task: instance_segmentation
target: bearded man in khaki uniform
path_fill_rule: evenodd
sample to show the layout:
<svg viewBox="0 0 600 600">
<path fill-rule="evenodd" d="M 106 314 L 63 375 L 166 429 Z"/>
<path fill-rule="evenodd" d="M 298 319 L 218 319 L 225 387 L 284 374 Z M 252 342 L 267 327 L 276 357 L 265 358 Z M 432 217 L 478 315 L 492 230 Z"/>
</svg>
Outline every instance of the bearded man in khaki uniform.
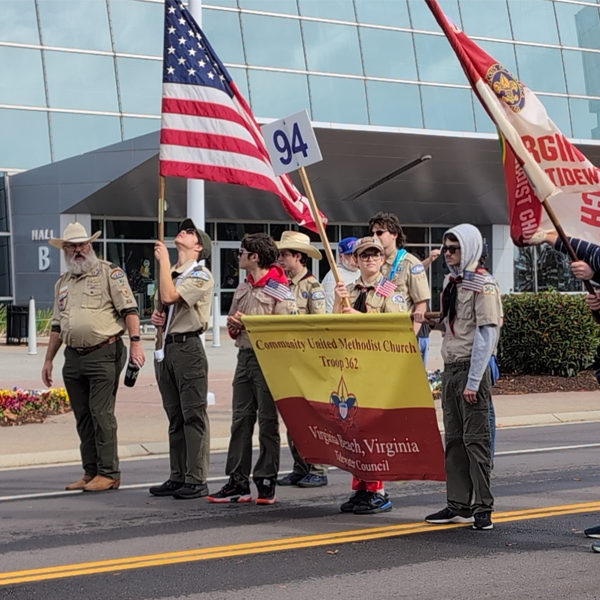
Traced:
<svg viewBox="0 0 600 600">
<path fill-rule="evenodd" d="M 177 499 L 190 499 L 208 496 L 207 481 L 210 457 L 210 430 L 207 409 L 208 377 L 208 364 L 201 336 L 208 328 L 214 283 L 213 275 L 199 263 L 210 256 L 211 242 L 207 234 L 196 227 L 192 219 L 184 219 L 174 242 L 179 253 L 177 263 L 171 267 L 168 248 L 158 240 L 155 245 L 155 257 L 159 265 L 158 299 L 162 302 L 167 312 L 155 310 L 151 319 L 153 326 L 164 327 L 162 348 L 155 360 L 156 377 L 169 423 L 170 476 L 163 484 L 151 487 L 148 492 L 155 496 L 172 496 Z"/>
<path fill-rule="evenodd" d="M 318 281 L 311 273 L 307 267 L 309 257 L 314 259 L 321 260 L 322 256 L 320 251 L 310 244 L 310 238 L 305 234 L 294 231 L 284 231 L 280 241 L 276 243 L 279 250 L 279 263 L 285 270 L 290 281 L 289 286 L 295 298 L 299 315 L 312 314 L 326 314 L 325 291 Z M 278 480 L 278 485 L 289 486 L 296 485 L 302 488 L 314 488 L 327 485 L 327 465 L 313 464 L 306 463 L 298 451 L 288 431 L 287 437 L 290 450 L 294 459 L 293 472 Z"/>
<path fill-rule="evenodd" d="M 276 502 L 275 492 L 280 456 L 280 440 L 277 408 L 263 374 L 242 320 L 243 315 L 282 315 L 295 314 L 297 309 L 294 297 L 288 286 L 288 280 L 282 268 L 277 264 L 278 250 L 272 238 L 262 232 L 244 236 L 239 251 L 239 267 L 248 273 L 246 280 L 239 285 L 235 293 L 227 321 L 228 331 L 239 351 L 233 386 L 231 435 L 226 464 L 226 470 L 229 480 L 220 491 L 209 496 L 208 500 L 215 503 L 250 502 L 252 498 L 249 481 L 252 464 L 252 438 L 255 424 L 258 419 L 260 452 L 253 471 L 253 478 L 258 491 L 257 505 L 270 505 Z"/>
<path fill-rule="evenodd" d="M 50 244 L 63 250 L 68 271 L 60 277 L 55 287 L 55 298 L 50 337 L 42 373 L 44 384 L 51 387 L 53 361 L 62 343 L 66 343 L 63 379 L 77 423 L 84 474 L 81 479 L 65 489 L 92 492 L 118 489 L 121 479 L 117 448 L 117 425 L 114 413 L 119 377 L 126 362 L 126 352 L 121 337 L 127 327 L 130 339 L 130 360 L 139 367 L 143 366 L 145 359 L 140 337 L 140 324 L 137 305 L 124 272 L 119 266 L 97 259 L 91 244 L 102 232 L 89 236 L 81 224 L 73 223 L 66 226 L 62 238 L 50 239 Z"/>
</svg>

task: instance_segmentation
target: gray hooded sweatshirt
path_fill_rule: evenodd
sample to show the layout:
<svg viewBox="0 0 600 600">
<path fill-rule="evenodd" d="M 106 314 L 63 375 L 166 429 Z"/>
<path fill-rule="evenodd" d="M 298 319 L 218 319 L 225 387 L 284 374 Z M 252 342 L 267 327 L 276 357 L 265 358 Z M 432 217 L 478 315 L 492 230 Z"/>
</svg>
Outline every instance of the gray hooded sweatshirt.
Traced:
<svg viewBox="0 0 600 600">
<path fill-rule="evenodd" d="M 468 389 L 477 390 L 496 346 L 498 334 L 498 327 L 491 325 L 477 327 L 474 339 L 467 385 Z M 464 271 L 475 271 L 479 263 L 483 248 L 483 242 L 481 234 L 477 228 L 469 224 L 461 224 L 448 230 L 444 234 L 444 240 L 448 234 L 453 234 L 458 240 L 461 250 L 461 262 L 458 268 L 447 265 L 453 276 L 464 276 Z"/>
</svg>

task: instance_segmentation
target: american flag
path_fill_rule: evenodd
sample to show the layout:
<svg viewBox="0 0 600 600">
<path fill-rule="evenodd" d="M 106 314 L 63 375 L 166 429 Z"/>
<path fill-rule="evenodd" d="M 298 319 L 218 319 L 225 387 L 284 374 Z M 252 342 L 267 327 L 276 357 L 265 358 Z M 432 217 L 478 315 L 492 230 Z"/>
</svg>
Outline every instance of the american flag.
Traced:
<svg viewBox="0 0 600 600">
<path fill-rule="evenodd" d="M 397 290 L 397 286 L 392 281 L 385 277 L 382 277 L 378 283 L 375 289 L 376 294 L 384 297 L 388 297 Z"/>
<path fill-rule="evenodd" d="M 480 272 L 476 271 L 465 271 L 463 275 L 462 284 L 462 288 L 469 291 L 477 292 L 481 292 L 485 283 L 487 279 L 487 273 Z"/>
<path fill-rule="evenodd" d="M 247 186 L 271 192 L 279 196 L 285 209 L 298 224 L 317 231 L 308 200 L 296 188 L 288 175 L 275 176 L 261 131 L 248 105 L 203 33 L 186 8 L 177 0 L 165 0 L 165 11 L 162 116 L 160 146 L 160 175 L 201 179 Z"/>
<path fill-rule="evenodd" d="M 264 287 L 264 292 L 268 295 L 280 301 L 289 298 L 291 293 L 290 289 L 285 285 L 279 282 L 274 279 L 269 279 Z"/>
</svg>

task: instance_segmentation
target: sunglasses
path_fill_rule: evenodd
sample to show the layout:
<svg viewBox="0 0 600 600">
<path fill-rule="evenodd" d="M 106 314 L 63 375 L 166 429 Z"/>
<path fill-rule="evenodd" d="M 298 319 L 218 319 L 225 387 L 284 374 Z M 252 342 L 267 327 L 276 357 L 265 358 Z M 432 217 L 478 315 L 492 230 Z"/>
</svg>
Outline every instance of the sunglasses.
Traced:
<svg viewBox="0 0 600 600">
<path fill-rule="evenodd" d="M 458 251 L 460 250 L 460 246 L 451 246 L 443 245 L 441 248 L 442 255 L 443 254 L 447 252 L 453 255 Z"/>
<path fill-rule="evenodd" d="M 187 228 L 189 229 L 181 230 L 188 234 L 193 235 L 191 234 L 196 235 L 196 230 L 192 228 Z"/>
<path fill-rule="evenodd" d="M 379 259 L 382 256 L 381 253 L 363 253 L 359 255 L 359 259 L 366 261 Z"/>
<path fill-rule="evenodd" d="M 389 232 L 389 230 L 375 230 L 371 232 L 374 235 L 381 237 L 384 233 Z"/>
<path fill-rule="evenodd" d="M 80 243 L 65 243 L 62 248 L 68 251 L 74 251 L 78 249 L 83 249 L 87 247 L 90 242 L 84 242 Z"/>
</svg>

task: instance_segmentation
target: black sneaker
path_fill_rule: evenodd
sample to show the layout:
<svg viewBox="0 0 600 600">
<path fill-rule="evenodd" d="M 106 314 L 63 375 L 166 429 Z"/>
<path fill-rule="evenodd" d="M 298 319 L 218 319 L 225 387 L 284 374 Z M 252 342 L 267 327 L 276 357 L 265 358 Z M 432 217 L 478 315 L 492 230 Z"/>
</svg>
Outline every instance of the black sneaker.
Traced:
<svg viewBox="0 0 600 600">
<path fill-rule="evenodd" d="M 276 486 L 276 480 L 267 479 L 263 479 L 255 480 L 258 492 L 258 496 L 256 500 L 256 505 L 271 505 L 275 504 L 276 500 L 275 492 Z"/>
<path fill-rule="evenodd" d="M 208 496 L 208 500 L 213 503 L 243 503 L 252 501 L 252 496 L 248 481 L 244 484 L 237 483 L 232 477 L 224 486 L 223 486 L 219 492 Z"/>
<path fill-rule="evenodd" d="M 185 484 L 182 482 L 176 482 L 169 479 L 160 485 L 149 488 L 149 493 L 152 495 L 161 497 L 164 496 L 171 496 Z"/>
<path fill-rule="evenodd" d="M 354 492 L 346 502 L 342 503 L 340 507 L 340 511 L 344 513 L 353 513 L 355 507 L 361 500 L 364 495 L 367 494 L 366 490 L 360 490 Z"/>
<path fill-rule="evenodd" d="M 434 524 L 445 524 L 468 523 L 474 523 L 474 517 L 463 517 L 458 515 L 448 508 L 447 507 L 436 513 L 427 516 L 425 519 L 426 522 Z"/>
<path fill-rule="evenodd" d="M 377 492 L 366 492 L 365 494 L 355 506 L 353 512 L 358 515 L 364 515 L 375 514 L 392 510 L 392 503 L 388 496 Z"/>
<path fill-rule="evenodd" d="M 208 487 L 206 483 L 195 484 L 189 483 L 184 483 L 178 490 L 173 493 L 173 497 L 176 499 L 192 499 L 204 497 L 208 496 L 209 491 Z"/>
<path fill-rule="evenodd" d="M 278 480 L 277 479 L 277 484 L 281 486 L 294 486 L 305 477 L 302 475 L 293 472 Z"/>
<path fill-rule="evenodd" d="M 323 476 L 312 474 L 308 474 L 297 483 L 298 487 L 303 488 L 314 488 L 326 486 L 328 485 L 328 480 L 327 476 Z"/>
<path fill-rule="evenodd" d="M 489 530 L 493 529 L 493 524 L 491 516 L 492 513 L 488 511 L 489 512 L 482 512 L 474 514 L 474 522 L 472 528 L 476 530 Z"/>
<path fill-rule="evenodd" d="M 600 542 L 594 542 L 591 547 L 592 551 L 598 553 L 600 553 Z"/>
<path fill-rule="evenodd" d="M 586 537 L 600 539 L 600 525 L 595 525 L 597 526 L 590 527 L 584 530 L 584 533 Z"/>
</svg>

